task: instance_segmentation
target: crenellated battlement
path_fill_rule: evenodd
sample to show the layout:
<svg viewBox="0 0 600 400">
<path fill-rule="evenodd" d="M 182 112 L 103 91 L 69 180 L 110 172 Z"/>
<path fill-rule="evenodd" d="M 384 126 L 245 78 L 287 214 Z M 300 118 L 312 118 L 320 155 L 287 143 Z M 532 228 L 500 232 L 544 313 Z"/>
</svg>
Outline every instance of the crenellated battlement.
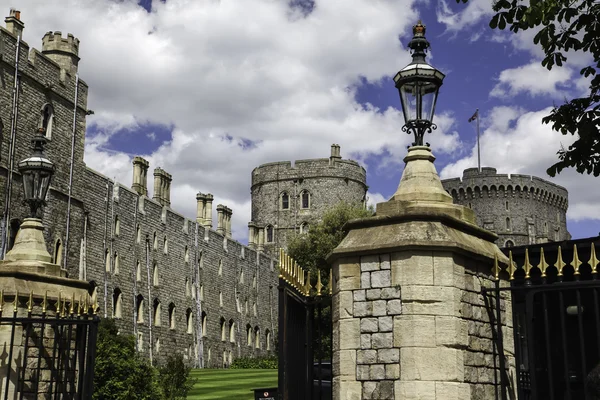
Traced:
<svg viewBox="0 0 600 400">
<path fill-rule="evenodd" d="M 486 197 L 518 197 L 537 200 L 541 202 L 546 203 L 566 211 L 568 207 L 568 191 L 563 187 L 535 176 L 518 174 L 496 174 L 496 168 L 482 168 L 481 174 L 476 168 L 471 168 L 464 170 L 462 178 L 458 178 L 446 179 L 442 181 L 444 188 L 455 198 L 467 199 Z"/>
<path fill-rule="evenodd" d="M 42 53 L 61 66 L 61 68 L 73 74 L 77 73 L 79 58 L 78 54 L 79 48 L 79 40 L 69 33 L 65 39 L 60 31 L 56 31 L 54 32 L 47 32 L 42 39 Z"/>
</svg>

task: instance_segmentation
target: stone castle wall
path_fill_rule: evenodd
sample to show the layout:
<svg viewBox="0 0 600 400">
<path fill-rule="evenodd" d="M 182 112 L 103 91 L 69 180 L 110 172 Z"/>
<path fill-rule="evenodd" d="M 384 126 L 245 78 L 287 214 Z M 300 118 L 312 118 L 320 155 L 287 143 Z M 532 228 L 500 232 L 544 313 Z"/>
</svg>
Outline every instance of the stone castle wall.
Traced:
<svg viewBox="0 0 600 400">
<path fill-rule="evenodd" d="M 178 351 L 192 362 L 203 352 L 204 367 L 219 367 L 230 364 L 237 357 L 273 354 L 277 317 L 277 273 L 272 259 L 178 214 L 170 208 L 137 193 L 85 166 L 83 161 L 88 87 L 79 79 L 76 118 L 72 189 L 68 247 L 66 252 L 67 222 L 77 62 L 76 54 L 49 53 L 45 55 L 20 42 L 18 108 L 14 157 L 15 163 L 31 154 L 30 140 L 40 124 L 42 109 L 48 102 L 54 108 L 52 130 L 46 149 L 47 156 L 57 167 L 44 211 L 45 237 L 49 251 L 55 261 L 67 269 L 69 277 L 93 282 L 100 309 L 99 314 L 117 320 L 120 331 L 137 335 L 139 350 L 156 360 Z M 0 27 L 0 78 L 4 89 L 0 92 L 0 114 L 2 129 L 0 156 L 0 207 L 10 210 L 8 226 L 13 222 L 13 235 L 27 211 L 21 204 L 23 197 L 20 174 L 14 171 L 10 203 L 6 200 L 13 97 L 12 84 L 15 72 L 16 33 Z M 78 48 L 78 41 L 71 36 L 64 38 L 55 33 L 44 36 L 44 49 Z M 154 312 L 156 303 L 160 303 L 160 312 Z M 144 318 L 137 318 L 139 309 Z"/>
<path fill-rule="evenodd" d="M 482 168 L 481 173 L 475 168 L 468 168 L 463 173 L 463 177 L 443 180 L 442 183 L 447 192 L 452 195 L 454 203 L 472 208 L 477 216 L 477 225 L 494 232 L 499 236 L 497 243 L 500 247 L 514 245 L 518 246 L 549 241 L 569 240 L 570 236 L 566 226 L 566 213 L 568 206 L 568 191 L 564 188 L 535 176 L 512 174 L 497 174 L 496 168 Z"/>
<path fill-rule="evenodd" d="M 350 203 L 365 203 L 367 190 L 365 169 L 354 161 L 341 158 L 339 145 L 332 145 L 330 158 L 297 160 L 293 164 L 289 161 L 264 164 L 252 170 L 252 221 L 261 227 L 274 227 L 273 241 L 269 241 L 265 233 L 265 248 L 270 250 L 285 247 L 289 236 L 302 231 L 319 222 L 324 212 L 333 205 L 342 201 Z M 304 190 L 309 193 L 309 208 L 303 208 L 302 197 Z M 289 195 L 289 209 L 282 208 L 282 193 Z"/>
</svg>

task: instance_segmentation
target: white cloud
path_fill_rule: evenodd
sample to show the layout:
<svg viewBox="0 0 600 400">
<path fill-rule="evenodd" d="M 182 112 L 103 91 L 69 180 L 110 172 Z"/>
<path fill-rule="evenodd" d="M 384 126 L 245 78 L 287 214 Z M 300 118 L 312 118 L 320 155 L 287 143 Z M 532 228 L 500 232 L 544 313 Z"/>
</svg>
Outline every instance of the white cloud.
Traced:
<svg viewBox="0 0 600 400">
<path fill-rule="evenodd" d="M 490 93 L 491 96 L 504 98 L 513 96 L 522 93 L 526 93 L 532 96 L 547 95 L 555 96 L 559 95 L 563 95 L 567 92 L 567 88 L 571 82 L 572 71 L 569 67 L 554 68 L 550 71 L 543 67 L 539 61 L 534 61 L 530 63 L 516 68 L 506 69 L 501 72 L 497 83 Z"/>
<path fill-rule="evenodd" d="M 449 2 L 455 3 L 455 0 L 439 0 L 436 14 L 438 22 L 444 24 L 449 32 L 456 33 L 463 30 L 468 27 L 476 24 L 485 18 L 489 19 L 493 15 L 492 2 L 488 0 L 471 0 L 466 4 L 460 4 L 459 6 L 462 10 L 456 12 L 452 11 L 448 3 Z M 477 38 L 471 41 L 476 41 L 482 33 L 476 33 Z"/>
<path fill-rule="evenodd" d="M 381 110 L 355 102 L 355 88 L 362 78 L 374 84 L 410 62 L 409 54 L 398 41 L 398 35 L 407 34 L 417 18 L 412 1 L 322 0 L 306 18 L 290 10 L 287 1 L 254 0 L 154 1 L 152 13 L 147 13 L 133 1 L 22 0 L 19 5 L 26 26 L 25 38 L 32 47 L 41 47 L 39 40 L 47 30 L 69 31 L 81 40 L 79 74 L 90 86 L 88 105 L 97 113 L 87 121 L 100 134 L 88 138 L 85 157 L 88 165 L 126 184 L 131 182 L 130 156 L 105 150 L 110 136 L 121 128 L 137 130 L 131 140 L 150 141 L 149 132 L 140 132 L 139 125 L 151 123 L 174 127 L 172 138 L 147 157 L 153 168 L 160 166 L 173 175 L 172 204 L 174 209 L 193 217 L 195 212 L 195 191 L 210 192 L 216 196 L 215 205 L 222 201 L 234 210 L 233 230 L 238 239 L 246 235 L 246 225 L 250 217 L 249 194 L 251 170 L 259 164 L 272 161 L 328 156 L 330 143 L 339 143 L 345 156 L 352 155 L 361 160 L 368 154 L 389 154 L 392 162 L 400 163 L 411 137 L 399 131 L 404 120 L 396 108 Z M 437 135 L 441 151 L 451 151 L 458 141 L 455 132 L 445 134 L 441 118 Z"/>
<path fill-rule="evenodd" d="M 574 221 L 585 219 L 600 219 L 600 212 L 597 205 L 600 197 L 600 186 L 597 178 L 587 175 L 582 175 L 571 169 L 565 170 L 555 178 L 550 178 L 545 172 L 548 167 L 557 161 L 556 153 L 563 144 L 566 148 L 576 139 L 571 136 L 564 136 L 552 130 L 550 126 L 542 124 L 541 119 L 549 113 L 550 108 L 534 111 L 526 111 L 513 107 L 496 107 L 491 110 L 489 115 L 483 115 L 482 120 L 487 122 L 488 127 L 481 134 L 481 153 L 482 165 L 496 168 L 499 173 L 515 173 L 533 175 L 548 180 L 564 187 L 569 191 L 569 203 L 568 218 Z M 474 147 L 468 156 L 446 166 L 439 174 L 443 179 L 462 176 L 462 170 L 477 165 L 477 149 Z"/>
</svg>

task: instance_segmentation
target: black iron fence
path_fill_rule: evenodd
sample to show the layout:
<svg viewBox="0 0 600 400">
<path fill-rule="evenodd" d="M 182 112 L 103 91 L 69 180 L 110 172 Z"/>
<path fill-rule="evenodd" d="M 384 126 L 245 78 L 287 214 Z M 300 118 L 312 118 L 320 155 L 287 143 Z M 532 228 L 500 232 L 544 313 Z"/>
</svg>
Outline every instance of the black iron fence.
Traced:
<svg viewBox="0 0 600 400">
<path fill-rule="evenodd" d="M 311 275 L 298 266 L 291 258 L 281 251 L 280 256 L 279 315 L 279 370 L 278 391 L 280 400 L 331 400 L 332 396 L 331 350 L 332 346 L 331 297 L 331 279 L 326 289 L 322 284 L 320 272 L 317 276 L 315 288 L 311 287 Z"/>
<path fill-rule="evenodd" d="M 588 375 L 600 362 L 600 281 L 598 277 L 598 266 L 599 262 L 593 241 L 578 242 L 563 250 L 559 244 L 511 249 L 509 266 L 506 272 L 510 284 L 503 288 L 497 278 L 495 288 L 484 288 L 495 346 L 494 359 L 501 372 L 497 378 L 496 399 L 513 399 L 515 392 L 519 400 L 577 400 L 597 398 L 591 396 L 592 389 L 588 383 Z M 510 297 L 512 304 L 512 315 L 513 337 L 504 337 L 502 327 L 506 327 L 509 321 L 502 321 L 501 306 L 503 296 Z M 505 344 L 514 337 L 515 376 L 511 376 Z M 496 277 L 501 272 L 497 268 Z M 595 379 L 600 382 L 600 376 Z"/>
<path fill-rule="evenodd" d="M 37 301 L 31 292 L 28 298 L 20 298 L 18 294 L 5 297 L 0 290 L 0 369 L 0 400 L 42 399 L 61 400 L 92 399 L 95 352 L 99 318 L 95 314 L 96 306 L 90 306 L 87 299 L 64 299 L 59 295 L 56 301 L 50 301 L 46 295 Z"/>
</svg>

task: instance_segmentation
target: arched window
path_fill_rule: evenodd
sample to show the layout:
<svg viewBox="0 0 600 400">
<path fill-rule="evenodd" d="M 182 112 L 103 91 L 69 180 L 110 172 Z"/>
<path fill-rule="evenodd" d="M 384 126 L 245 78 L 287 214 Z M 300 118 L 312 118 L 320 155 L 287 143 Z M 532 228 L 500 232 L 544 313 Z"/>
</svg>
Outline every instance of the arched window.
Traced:
<svg viewBox="0 0 600 400">
<path fill-rule="evenodd" d="M 286 210 L 289 209 L 290 204 L 289 203 L 289 196 L 287 192 L 283 192 L 280 196 L 281 208 L 282 210 Z"/>
<path fill-rule="evenodd" d="M 257 287 L 257 278 L 255 273 L 253 276 L 252 285 L 253 289 L 256 289 Z"/>
<path fill-rule="evenodd" d="M 310 208 L 310 194 L 307 190 L 303 190 L 301 193 L 301 207 L 302 209 L 306 209 Z"/>
<path fill-rule="evenodd" d="M 255 336 L 255 342 L 254 346 L 256 349 L 260 349 L 260 330 L 258 326 L 256 326 L 254 330 Z"/>
<path fill-rule="evenodd" d="M 223 307 L 223 297 L 222 292 L 219 292 L 219 303 L 220 307 Z"/>
<path fill-rule="evenodd" d="M 156 262 L 155 261 L 153 268 L 153 286 L 158 287 L 159 285 L 159 277 L 158 266 Z"/>
<path fill-rule="evenodd" d="M 154 232 L 153 237 L 153 249 L 156 250 L 157 250 L 158 246 L 157 236 L 156 232 Z"/>
<path fill-rule="evenodd" d="M 176 327 L 175 311 L 175 307 L 174 303 L 170 303 L 169 306 L 169 328 L 171 329 L 175 329 Z"/>
<path fill-rule="evenodd" d="M 235 343 L 235 322 L 231 319 L 229 322 L 229 340 L 231 343 Z"/>
<path fill-rule="evenodd" d="M 507 201 L 505 201 L 505 207 L 506 211 L 509 211 L 509 202 Z"/>
<path fill-rule="evenodd" d="M 119 288 L 115 288 L 113 294 L 113 317 L 116 318 L 121 318 L 122 316 L 122 293 L 120 289 Z"/>
<path fill-rule="evenodd" d="M 186 311 L 187 332 L 188 334 L 192 334 L 193 332 L 193 316 L 192 311 L 189 307 Z"/>
<path fill-rule="evenodd" d="M 267 328 L 266 333 L 266 350 L 269 351 L 271 350 L 271 334 L 269 330 Z"/>
<path fill-rule="evenodd" d="M 113 258 L 114 274 L 118 274 L 119 272 L 119 266 L 120 262 L 119 261 L 119 257 L 117 253 L 118 252 L 115 252 Z"/>
<path fill-rule="evenodd" d="M 55 243 L 53 259 L 53 263 L 58 265 L 62 265 L 62 256 L 63 250 L 62 241 L 58 238 Z"/>
<path fill-rule="evenodd" d="M 185 246 L 184 253 L 184 261 L 186 264 L 189 263 L 189 251 L 188 246 Z"/>
<path fill-rule="evenodd" d="M 164 237 L 163 246 L 163 252 L 164 254 L 168 254 L 168 240 L 166 236 Z"/>
<path fill-rule="evenodd" d="M 41 112 L 39 128 L 43 128 L 43 133 L 47 139 L 51 139 L 52 135 L 53 122 L 54 116 L 54 109 L 51 103 L 47 103 L 42 106 Z"/>
<path fill-rule="evenodd" d="M 223 270 L 223 263 L 222 259 L 219 260 L 218 269 L 218 275 L 221 276 L 222 276 Z"/>
<path fill-rule="evenodd" d="M 137 319 L 137 323 L 143 323 L 144 321 L 144 299 L 142 295 L 141 294 L 137 296 L 136 301 Z"/>
<path fill-rule="evenodd" d="M 505 243 L 504 247 L 509 248 L 514 247 L 514 242 L 511 240 L 507 240 Z"/>
<path fill-rule="evenodd" d="M 159 299 L 155 298 L 153 303 L 154 319 L 154 325 L 157 326 L 161 326 L 161 304 Z"/>
<path fill-rule="evenodd" d="M 243 268 L 240 273 L 239 283 L 242 284 L 244 284 L 244 273 Z"/>
<path fill-rule="evenodd" d="M 201 316 L 202 332 L 202 336 L 205 337 L 207 336 L 207 314 L 204 312 L 202 312 Z"/>
<path fill-rule="evenodd" d="M 265 228 L 266 230 L 266 241 L 267 243 L 271 243 L 274 242 L 274 230 L 273 226 L 269 225 Z"/>
<path fill-rule="evenodd" d="M 190 282 L 188 278 L 186 278 L 185 281 L 185 293 L 186 297 L 190 297 L 191 295 L 191 291 Z"/>
<path fill-rule="evenodd" d="M 511 228 L 511 222 L 509 217 L 507 217 L 506 220 L 506 230 L 510 230 Z"/>
<path fill-rule="evenodd" d="M 114 227 L 114 234 L 115 236 L 119 236 L 120 234 L 120 221 L 118 216 L 115 216 Z"/>
<path fill-rule="evenodd" d="M 301 234 L 308 233 L 309 229 L 309 224 L 307 222 L 303 222 L 300 226 L 300 232 Z"/>
<path fill-rule="evenodd" d="M 199 295 L 199 299 L 202 301 L 204 301 L 204 294 L 203 285 L 200 285 Z"/>
<path fill-rule="evenodd" d="M 106 272 L 110 272 L 111 271 L 111 267 L 110 263 L 111 263 L 109 252 L 108 248 L 107 250 L 106 248 L 105 255 L 105 270 Z"/>
<path fill-rule="evenodd" d="M 136 264 L 136 280 L 137 282 L 141 282 L 142 278 L 141 265 L 139 261 L 139 259 Z"/>
<path fill-rule="evenodd" d="M 246 326 L 247 342 L 247 346 L 251 346 L 252 344 L 252 328 L 249 324 Z"/>
<path fill-rule="evenodd" d="M 160 340 L 158 337 L 155 342 L 155 352 L 158 353 L 160 352 Z"/>
<path fill-rule="evenodd" d="M 255 301 L 253 304 L 253 315 L 256 316 L 257 316 L 257 306 Z"/>
<path fill-rule="evenodd" d="M 141 241 L 141 229 L 139 224 L 138 223 L 136 230 L 136 242 L 138 245 Z"/>
<path fill-rule="evenodd" d="M 222 317 L 221 316 L 220 323 L 221 335 L 221 339 L 222 341 L 226 341 L 226 326 L 225 319 Z"/>
</svg>

